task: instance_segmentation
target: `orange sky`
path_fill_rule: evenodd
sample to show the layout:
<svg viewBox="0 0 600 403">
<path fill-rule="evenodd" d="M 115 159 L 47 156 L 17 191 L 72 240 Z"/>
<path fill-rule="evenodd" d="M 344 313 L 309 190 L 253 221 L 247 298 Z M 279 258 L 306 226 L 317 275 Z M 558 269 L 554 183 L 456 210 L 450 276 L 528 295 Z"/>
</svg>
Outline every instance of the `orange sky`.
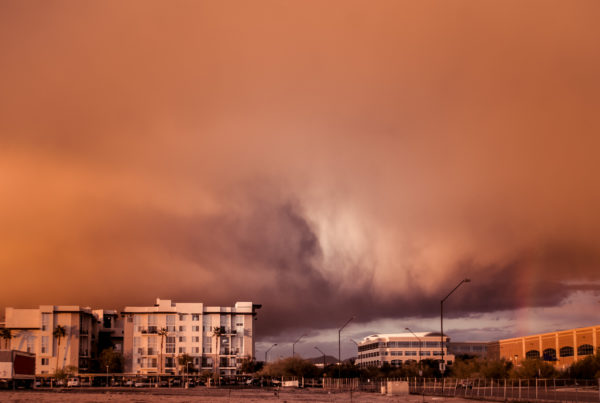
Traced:
<svg viewBox="0 0 600 403">
<path fill-rule="evenodd" d="M 270 335 L 302 328 L 323 328 L 356 314 L 363 323 L 377 318 L 429 317 L 436 316 L 440 297 L 465 275 L 474 279 L 469 291 L 452 297 L 455 315 L 530 307 L 556 307 L 574 290 L 595 293 L 600 283 L 600 191 L 599 187 L 600 105 L 600 4 L 596 1 L 413 2 L 385 1 L 93 2 L 3 1 L 0 5 L 0 270 L 0 307 L 66 303 L 110 307 L 152 303 L 156 297 L 223 305 L 246 299 L 263 303 L 263 332 Z"/>
</svg>

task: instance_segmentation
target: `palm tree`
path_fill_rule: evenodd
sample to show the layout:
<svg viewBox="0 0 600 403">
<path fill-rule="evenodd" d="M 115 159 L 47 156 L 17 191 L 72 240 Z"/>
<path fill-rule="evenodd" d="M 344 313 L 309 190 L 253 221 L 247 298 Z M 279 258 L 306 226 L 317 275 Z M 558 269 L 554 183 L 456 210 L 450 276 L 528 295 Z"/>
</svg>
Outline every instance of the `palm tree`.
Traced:
<svg viewBox="0 0 600 403">
<path fill-rule="evenodd" d="M 163 357 L 163 353 L 164 339 L 168 336 L 168 332 L 166 328 L 161 328 L 158 332 L 158 334 L 161 338 L 160 352 L 159 373 L 163 373 L 164 371 Z"/>
<path fill-rule="evenodd" d="M 11 340 L 13 336 L 12 335 L 11 329 L 6 328 L 2 328 L 1 330 L 0 328 L 0 337 L 4 339 L 5 347 L 7 349 L 9 349 L 10 338 Z"/>
<path fill-rule="evenodd" d="M 53 337 L 57 338 L 57 364 L 56 368 L 58 371 L 59 363 L 60 343 L 62 338 L 66 336 L 66 329 L 65 327 L 61 325 L 57 325 L 53 332 Z"/>
<path fill-rule="evenodd" d="M 220 336 L 224 333 L 222 328 L 218 326 L 217 326 L 213 328 L 213 338 L 214 336 L 216 341 L 215 356 L 214 365 L 215 371 L 215 375 L 216 379 L 219 379 L 218 368 L 219 368 L 219 364 L 218 362 L 220 353 L 219 349 L 220 345 Z"/>
</svg>

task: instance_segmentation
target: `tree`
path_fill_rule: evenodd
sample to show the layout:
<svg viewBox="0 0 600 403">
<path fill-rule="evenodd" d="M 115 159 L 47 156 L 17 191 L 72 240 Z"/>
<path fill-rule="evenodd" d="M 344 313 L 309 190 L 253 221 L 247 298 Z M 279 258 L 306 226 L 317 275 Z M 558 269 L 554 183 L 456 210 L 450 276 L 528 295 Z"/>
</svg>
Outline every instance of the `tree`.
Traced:
<svg viewBox="0 0 600 403">
<path fill-rule="evenodd" d="M 194 366 L 193 361 L 193 357 L 187 354 L 183 354 L 178 357 L 178 363 L 186 373 L 193 372 L 197 372 L 196 368 Z"/>
<path fill-rule="evenodd" d="M 223 334 L 224 333 L 222 328 L 218 326 L 217 326 L 213 328 L 213 337 L 215 338 L 216 342 L 215 350 L 214 371 L 215 379 L 219 379 L 219 361 L 218 363 L 220 352 L 220 338 Z"/>
<path fill-rule="evenodd" d="M 10 340 L 11 340 L 13 336 L 12 335 L 11 329 L 6 328 L 2 328 L 1 330 L 0 328 L 0 336 L 3 340 L 4 339 L 5 348 L 8 349 L 9 349 L 10 345 Z"/>
<path fill-rule="evenodd" d="M 59 368 L 59 359 L 60 347 L 61 339 L 66 336 L 66 329 L 65 327 L 61 325 L 57 325 L 53 332 L 53 338 L 54 336 L 57 340 L 57 361 L 56 370 L 60 369 Z"/>
<path fill-rule="evenodd" d="M 164 341 L 167 336 L 168 338 L 168 332 L 166 328 L 161 328 L 158 332 L 159 337 L 160 335 L 161 341 L 160 348 L 159 369 L 159 373 L 163 373 L 164 371 L 163 355 L 163 351 Z"/>
<path fill-rule="evenodd" d="M 101 352 L 99 360 L 100 363 L 100 367 L 103 371 L 108 365 L 108 371 L 112 373 L 119 373 L 123 371 L 123 367 L 124 359 L 122 354 L 114 351 L 112 347 L 105 349 Z"/>
<path fill-rule="evenodd" d="M 511 371 L 511 378 L 553 378 L 557 376 L 557 372 L 553 365 L 539 359 L 526 359 L 521 362 L 521 365 L 514 367 Z"/>
<path fill-rule="evenodd" d="M 288 376 L 312 378 L 312 377 L 316 377 L 320 374 L 320 370 L 311 362 L 298 357 L 290 357 L 278 360 L 268 364 L 260 371 L 260 376 L 279 377 Z"/>
<path fill-rule="evenodd" d="M 596 379 L 600 377 L 600 355 L 597 354 L 592 356 L 587 356 L 583 359 L 575 362 L 565 371 L 568 376 L 572 378 L 581 379 Z"/>
<path fill-rule="evenodd" d="M 247 357 L 242 360 L 241 364 L 240 369 L 243 374 L 249 374 L 254 373 L 260 371 L 263 367 L 264 363 L 256 361 L 254 358 Z"/>
</svg>

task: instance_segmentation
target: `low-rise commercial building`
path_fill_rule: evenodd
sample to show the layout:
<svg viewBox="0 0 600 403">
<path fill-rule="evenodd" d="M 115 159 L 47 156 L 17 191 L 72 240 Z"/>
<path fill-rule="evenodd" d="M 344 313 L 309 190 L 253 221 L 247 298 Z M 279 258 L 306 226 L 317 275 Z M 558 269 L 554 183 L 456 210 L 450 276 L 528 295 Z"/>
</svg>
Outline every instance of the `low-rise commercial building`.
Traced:
<svg viewBox="0 0 600 403">
<path fill-rule="evenodd" d="M 455 355 L 469 355 L 481 357 L 487 357 L 487 349 L 489 342 L 470 342 L 448 342 L 448 353 Z"/>
<path fill-rule="evenodd" d="M 544 360 L 562 369 L 567 367 L 576 361 L 591 355 L 598 351 L 600 336 L 600 325 L 552 332 L 501 340 L 489 343 L 488 350 L 488 357 L 494 359 L 504 358 L 518 365 L 525 359 L 531 358 Z"/>
<path fill-rule="evenodd" d="M 253 317 L 260 306 L 247 302 L 236 302 L 233 307 L 222 307 L 206 306 L 202 303 L 175 303 L 170 300 L 157 299 L 155 305 L 142 307 L 126 307 L 122 313 L 124 320 L 124 344 L 125 372 L 146 374 L 159 373 L 180 373 L 183 369 L 178 366 L 178 358 L 185 354 L 191 357 L 193 366 L 199 370 L 211 370 L 224 375 L 235 374 L 243 359 L 254 357 Z"/>
<path fill-rule="evenodd" d="M 440 333 L 430 332 L 421 332 L 419 333 L 376 334 L 365 337 L 358 345 L 358 358 L 356 364 L 362 367 L 380 367 L 386 363 L 393 366 L 397 366 L 411 362 L 418 362 L 426 359 L 439 361 L 442 357 L 442 351 L 444 351 L 444 359 L 447 365 L 451 365 L 454 360 L 454 355 L 448 354 L 447 345 L 449 338 L 445 335 L 443 346 L 441 346 Z"/>
</svg>

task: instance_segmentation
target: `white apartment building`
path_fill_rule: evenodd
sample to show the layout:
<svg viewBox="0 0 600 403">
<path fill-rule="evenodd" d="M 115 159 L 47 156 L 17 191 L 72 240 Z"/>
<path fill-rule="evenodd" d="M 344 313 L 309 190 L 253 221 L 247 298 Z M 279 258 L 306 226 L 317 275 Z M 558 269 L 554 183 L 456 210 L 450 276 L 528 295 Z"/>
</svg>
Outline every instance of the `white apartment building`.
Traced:
<svg viewBox="0 0 600 403">
<path fill-rule="evenodd" d="M 416 334 L 408 333 L 384 334 L 376 334 L 365 337 L 358 345 L 358 358 L 356 362 L 360 367 L 381 367 L 386 361 L 389 365 L 396 366 L 411 362 L 419 362 L 426 359 L 441 360 L 442 349 L 440 347 L 441 342 L 440 337 L 440 333 L 430 332 L 421 332 Z M 454 355 L 448 355 L 447 348 L 449 338 L 444 335 L 444 361 L 450 366 L 454 360 Z"/>
<path fill-rule="evenodd" d="M 5 322 L 4 327 L 10 330 L 12 338 L 7 341 L 10 349 L 35 353 L 36 357 L 36 375 L 53 374 L 57 369 L 63 369 L 70 367 L 77 368 L 80 373 L 88 370 L 95 341 L 93 339 L 96 321 L 90 308 L 77 306 L 62 306 L 42 305 L 38 308 L 30 309 L 20 309 L 7 307 L 5 311 Z M 60 325 L 65 329 L 65 336 L 60 338 L 54 337 L 53 332 Z"/>
<path fill-rule="evenodd" d="M 184 369 L 178 367 L 178 356 L 186 354 L 192 357 L 195 369 L 217 371 L 223 375 L 235 374 L 242 360 L 254 357 L 254 345 L 253 320 L 257 309 L 261 307 L 250 302 L 236 302 L 233 307 L 222 307 L 206 306 L 202 303 L 175 303 L 170 300 L 157 299 L 155 306 L 137 307 L 125 307 L 122 313 L 124 320 L 124 338 L 123 347 L 125 362 L 125 372 L 145 374 L 156 373 L 181 373 Z M 219 328 L 219 334 L 215 334 L 214 328 Z"/>
</svg>

